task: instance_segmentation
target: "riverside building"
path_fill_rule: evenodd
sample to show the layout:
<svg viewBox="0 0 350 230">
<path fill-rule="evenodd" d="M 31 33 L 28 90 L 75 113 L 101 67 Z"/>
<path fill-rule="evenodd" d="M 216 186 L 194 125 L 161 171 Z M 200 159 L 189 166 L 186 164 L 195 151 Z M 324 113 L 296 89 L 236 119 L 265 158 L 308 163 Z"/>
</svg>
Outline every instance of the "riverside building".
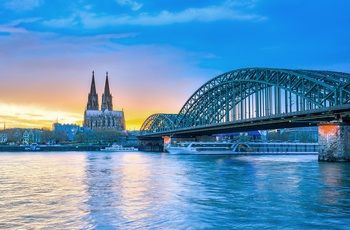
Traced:
<svg viewBox="0 0 350 230">
<path fill-rule="evenodd" d="M 119 131 L 125 130 L 125 126 L 124 111 L 119 111 L 113 110 L 112 94 L 110 92 L 108 76 L 108 72 L 106 72 L 106 76 L 104 92 L 102 95 L 102 100 L 101 109 L 99 109 L 98 95 L 96 90 L 94 74 L 94 70 L 92 73 L 92 79 L 90 91 L 88 95 L 88 100 L 85 112 L 84 113 L 84 122 L 83 126 L 89 128 L 93 130 L 100 129 L 110 129 L 121 130 Z"/>
</svg>

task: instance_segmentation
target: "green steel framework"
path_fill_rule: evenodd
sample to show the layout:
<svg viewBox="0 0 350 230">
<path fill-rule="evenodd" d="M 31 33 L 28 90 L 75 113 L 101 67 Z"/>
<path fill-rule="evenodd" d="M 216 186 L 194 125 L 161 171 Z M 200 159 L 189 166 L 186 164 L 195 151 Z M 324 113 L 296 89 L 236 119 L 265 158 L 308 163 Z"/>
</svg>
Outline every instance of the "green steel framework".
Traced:
<svg viewBox="0 0 350 230">
<path fill-rule="evenodd" d="M 314 111 L 329 111 L 350 105 L 350 74 L 346 73 L 327 71 L 301 70 L 261 68 L 247 68 L 232 71 L 219 75 L 206 83 L 197 90 L 186 102 L 178 114 L 154 114 L 147 118 L 141 127 L 141 134 L 154 133 L 168 131 L 174 131 L 185 128 L 194 128 L 207 125 L 220 124 L 241 121 L 281 117 L 289 114 L 306 113 L 311 113 Z"/>
</svg>

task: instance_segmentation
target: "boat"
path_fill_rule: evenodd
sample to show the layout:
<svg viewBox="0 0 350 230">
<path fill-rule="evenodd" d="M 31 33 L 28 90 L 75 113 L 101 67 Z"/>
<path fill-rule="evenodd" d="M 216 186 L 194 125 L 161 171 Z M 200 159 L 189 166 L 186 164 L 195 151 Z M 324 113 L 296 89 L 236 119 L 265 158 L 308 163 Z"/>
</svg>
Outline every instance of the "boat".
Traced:
<svg viewBox="0 0 350 230">
<path fill-rule="evenodd" d="M 243 154 L 252 155 L 260 155 L 264 154 L 269 155 L 301 154 L 318 154 L 318 143 L 291 143 L 269 142 L 240 142 L 236 143 L 220 142 L 180 142 L 169 144 L 165 149 L 165 151 L 171 154 L 201 154 L 212 155 L 210 154 L 225 155 L 232 154 L 239 155 Z"/>
<path fill-rule="evenodd" d="M 178 142 L 180 143 L 176 143 L 170 144 L 164 149 L 171 154 L 234 154 L 233 149 L 235 145 L 235 144 L 231 143 L 221 142 Z"/>
<path fill-rule="evenodd" d="M 109 152 L 127 152 L 138 151 L 138 148 L 132 147 L 124 147 L 120 145 L 114 144 L 112 146 L 103 148 L 104 149 L 100 149 L 100 151 Z"/>
<path fill-rule="evenodd" d="M 33 143 L 33 144 L 26 146 L 24 150 L 27 151 L 40 151 L 41 149 L 37 144 Z"/>
<path fill-rule="evenodd" d="M 237 153 L 255 154 L 276 155 L 290 155 L 295 154 L 293 155 L 304 154 L 318 154 L 318 143 L 310 143 L 290 142 L 248 142 L 244 143 L 238 143 L 234 150 Z"/>
</svg>

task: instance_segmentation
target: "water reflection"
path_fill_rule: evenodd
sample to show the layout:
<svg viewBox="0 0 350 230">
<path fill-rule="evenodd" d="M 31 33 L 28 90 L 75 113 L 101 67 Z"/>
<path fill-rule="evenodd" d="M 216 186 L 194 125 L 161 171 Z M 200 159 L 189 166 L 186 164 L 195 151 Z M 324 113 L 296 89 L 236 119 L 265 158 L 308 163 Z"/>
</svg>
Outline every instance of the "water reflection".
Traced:
<svg viewBox="0 0 350 230">
<path fill-rule="evenodd" d="M 182 156 L 154 153 L 132 153 L 84 152 L 86 153 L 18 154 L 0 155 L 0 228 L 37 229 L 208 229 L 277 229 L 346 229 L 350 214 L 350 163 L 322 163 L 317 161 L 317 156 Z"/>
<path fill-rule="evenodd" d="M 1 152 L 0 159 L 0 228 L 5 229 L 52 229 L 58 226 L 70 229 L 73 229 L 85 224 L 81 219 L 82 213 L 79 209 L 84 192 L 84 186 L 80 180 L 84 174 L 81 165 L 80 156 L 68 156 L 64 154 L 55 153 L 51 154 L 44 154 L 36 153 L 35 155 L 31 154 L 16 153 L 6 155 Z"/>
<path fill-rule="evenodd" d="M 123 155 L 121 159 L 122 162 L 120 170 L 120 182 L 118 187 L 116 187 L 116 191 L 119 193 L 121 200 L 121 214 L 123 218 L 129 221 L 131 226 L 137 220 L 138 225 L 145 226 L 148 224 L 144 221 L 151 215 L 152 190 L 152 186 L 157 186 L 150 184 L 152 180 L 150 179 L 151 173 L 149 168 L 150 166 L 142 156 L 134 154 L 130 155 Z"/>
<path fill-rule="evenodd" d="M 166 178 L 172 173 L 166 173 L 166 168 L 160 160 L 156 165 L 150 156 L 137 153 L 89 153 L 86 158 L 87 162 L 86 167 L 86 180 L 88 199 L 85 204 L 86 218 L 90 224 L 87 228 L 116 228 L 131 229 L 148 227 L 151 222 L 154 225 L 160 224 L 159 220 L 163 214 L 162 209 L 166 210 L 168 203 L 174 202 L 171 197 L 177 184 L 172 180 L 173 176 Z"/>
<path fill-rule="evenodd" d="M 86 156 L 86 168 L 85 172 L 86 174 L 85 179 L 87 199 L 83 208 L 86 213 L 87 213 L 85 218 L 89 224 L 85 227 L 89 229 L 98 227 L 101 228 L 112 228 L 115 223 L 115 217 L 118 217 L 118 209 L 114 208 L 117 207 L 116 202 L 116 195 L 114 189 L 115 180 L 114 175 L 115 175 L 112 154 L 107 152 L 103 153 L 95 152 L 89 152 Z"/>
<path fill-rule="evenodd" d="M 118 161 L 118 168 L 119 172 L 118 179 L 118 185 L 114 188 L 120 199 L 120 204 L 119 208 L 121 217 L 126 221 L 120 225 L 127 229 L 147 228 L 145 229 L 155 228 L 163 228 L 166 226 L 176 226 L 182 228 L 177 224 L 184 221 L 190 211 L 188 202 L 183 202 L 184 192 L 189 182 L 188 178 L 190 175 L 185 172 L 189 168 L 179 162 L 157 154 L 141 154 L 137 153 L 133 154 L 130 153 L 119 156 Z"/>
<path fill-rule="evenodd" d="M 331 212 L 335 212 L 339 211 L 343 212 L 343 209 L 338 209 L 338 207 L 350 207 L 350 167 L 349 163 L 341 162 L 334 163 L 324 162 L 320 162 L 319 168 L 320 172 L 320 180 L 323 185 L 320 190 L 320 201 L 326 205 L 333 207 L 327 211 Z M 348 213 L 350 214 L 350 209 Z"/>
</svg>

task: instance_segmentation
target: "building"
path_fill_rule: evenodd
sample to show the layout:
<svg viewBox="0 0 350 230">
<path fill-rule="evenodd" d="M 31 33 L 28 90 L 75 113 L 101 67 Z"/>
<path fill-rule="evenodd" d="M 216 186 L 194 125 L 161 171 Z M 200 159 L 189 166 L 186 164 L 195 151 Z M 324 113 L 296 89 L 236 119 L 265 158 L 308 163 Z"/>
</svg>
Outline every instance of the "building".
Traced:
<svg viewBox="0 0 350 230">
<path fill-rule="evenodd" d="M 37 143 L 41 142 L 41 138 L 40 133 L 42 131 L 35 129 L 29 129 L 24 131 L 22 135 L 22 143 L 27 144 L 33 143 Z"/>
<path fill-rule="evenodd" d="M 110 92 L 108 76 L 108 72 L 106 72 L 106 76 L 104 92 L 102 98 L 101 110 L 99 110 L 98 94 L 97 93 L 95 83 L 94 72 L 92 72 L 92 79 L 90 91 L 88 95 L 88 100 L 86 109 L 84 113 L 84 122 L 83 126 L 89 128 L 93 130 L 100 129 L 106 129 L 125 130 L 125 126 L 124 111 L 114 111 L 113 108 L 112 96 Z"/>
<path fill-rule="evenodd" d="M 60 131 L 67 135 L 68 141 L 73 141 L 77 132 L 80 131 L 80 127 L 78 125 L 74 124 L 61 124 L 56 122 L 52 125 L 53 129 L 54 132 L 58 132 Z"/>
<path fill-rule="evenodd" d="M 0 143 L 6 143 L 7 141 L 7 133 L 3 132 L 0 132 Z"/>
</svg>

